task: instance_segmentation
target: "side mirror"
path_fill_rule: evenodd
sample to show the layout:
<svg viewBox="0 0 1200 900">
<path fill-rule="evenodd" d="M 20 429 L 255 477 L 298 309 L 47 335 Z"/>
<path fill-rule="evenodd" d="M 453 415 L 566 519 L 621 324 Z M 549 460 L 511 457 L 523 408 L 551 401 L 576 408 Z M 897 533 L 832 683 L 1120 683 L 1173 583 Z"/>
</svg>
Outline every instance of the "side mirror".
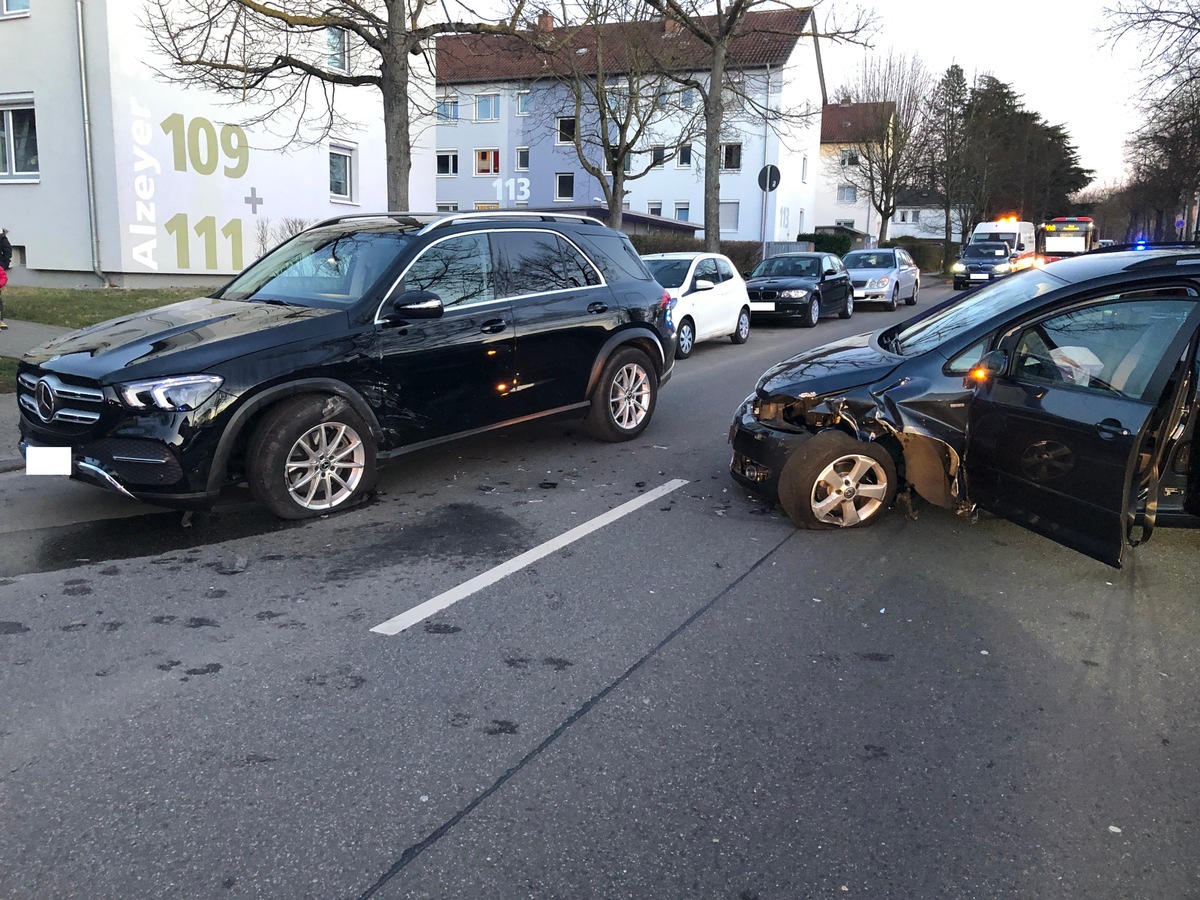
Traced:
<svg viewBox="0 0 1200 900">
<path fill-rule="evenodd" d="M 830 268 L 823 271 L 823 277 L 835 276 L 837 273 L 836 269 Z"/>
<path fill-rule="evenodd" d="M 1017 252 L 1023 252 L 1025 249 L 1025 244 L 1023 243 L 1018 243 L 1016 248 Z"/>
<path fill-rule="evenodd" d="M 391 303 L 391 312 L 384 318 L 388 321 L 393 322 L 416 319 L 432 319 L 439 318 L 443 315 L 444 307 L 439 296 L 435 292 L 421 290 L 403 292 Z"/>
<path fill-rule="evenodd" d="M 997 349 L 988 352 L 969 370 L 964 380 L 964 387 L 975 387 L 992 380 L 1005 371 L 1008 365 L 1008 351 Z"/>
<path fill-rule="evenodd" d="M 696 278 L 693 282 L 693 291 L 705 291 L 714 289 L 716 285 L 714 282 L 708 279 Z"/>
</svg>

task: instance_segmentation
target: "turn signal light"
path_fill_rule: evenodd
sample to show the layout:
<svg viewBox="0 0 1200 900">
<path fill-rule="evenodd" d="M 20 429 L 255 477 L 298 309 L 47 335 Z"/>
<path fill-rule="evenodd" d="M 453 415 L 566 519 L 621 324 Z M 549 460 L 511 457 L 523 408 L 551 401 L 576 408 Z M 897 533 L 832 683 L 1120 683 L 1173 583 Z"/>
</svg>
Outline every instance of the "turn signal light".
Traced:
<svg viewBox="0 0 1200 900">
<path fill-rule="evenodd" d="M 988 369 L 981 365 L 977 365 L 969 371 L 968 376 L 972 381 L 981 383 L 987 380 L 989 376 Z"/>
</svg>

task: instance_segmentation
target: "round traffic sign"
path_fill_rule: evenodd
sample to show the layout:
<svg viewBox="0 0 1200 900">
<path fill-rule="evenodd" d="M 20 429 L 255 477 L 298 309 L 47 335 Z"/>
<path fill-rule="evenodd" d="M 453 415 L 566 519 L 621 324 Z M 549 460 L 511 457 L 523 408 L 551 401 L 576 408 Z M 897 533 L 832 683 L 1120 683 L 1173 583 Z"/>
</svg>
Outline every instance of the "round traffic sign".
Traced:
<svg viewBox="0 0 1200 900">
<path fill-rule="evenodd" d="M 1177 230 L 1185 228 L 1185 220 L 1181 217 L 1176 219 L 1174 225 Z"/>
<path fill-rule="evenodd" d="M 780 171 L 778 167 L 774 165 L 768 164 L 761 169 L 758 176 L 758 182 L 760 189 L 766 192 L 772 192 L 777 188 L 780 182 Z"/>
</svg>

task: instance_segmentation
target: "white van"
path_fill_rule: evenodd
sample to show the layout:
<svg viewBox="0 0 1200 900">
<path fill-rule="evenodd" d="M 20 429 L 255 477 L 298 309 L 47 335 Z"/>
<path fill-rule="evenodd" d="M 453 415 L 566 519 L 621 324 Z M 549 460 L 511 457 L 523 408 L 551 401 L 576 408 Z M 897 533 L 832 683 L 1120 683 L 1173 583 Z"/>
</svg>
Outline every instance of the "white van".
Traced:
<svg viewBox="0 0 1200 900">
<path fill-rule="evenodd" d="M 991 222 L 984 222 L 977 225 L 972 233 L 970 242 L 987 241 L 1004 241 L 1009 244 L 1012 255 L 1012 271 L 1032 267 L 1035 257 L 1035 226 L 1030 222 L 1018 221 L 1014 218 L 1004 218 Z"/>
</svg>

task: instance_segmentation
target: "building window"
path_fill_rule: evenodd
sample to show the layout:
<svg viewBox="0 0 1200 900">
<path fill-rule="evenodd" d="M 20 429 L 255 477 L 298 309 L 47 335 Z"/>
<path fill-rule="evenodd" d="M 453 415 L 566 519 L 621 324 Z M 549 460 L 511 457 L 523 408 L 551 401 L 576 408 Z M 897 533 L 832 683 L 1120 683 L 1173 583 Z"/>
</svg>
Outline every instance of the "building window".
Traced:
<svg viewBox="0 0 1200 900">
<path fill-rule="evenodd" d="M 458 97 L 455 95 L 446 95 L 439 99 L 437 106 L 437 118 L 440 122 L 449 123 L 456 123 L 459 118 L 459 110 Z"/>
<path fill-rule="evenodd" d="M 0 176 L 36 176 L 39 172 L 39 164 L 35 114 L 33 108 L 0 109 Z"/>
<path fill-rule="evenodd" d="M 910 222 L 915 224 L 920 222 L 920 210 L 915 209 L 910 211 Z"/>
<path fill-rule="evenodd" d="M 436 158 L 436 174 L 439 176 L 453 176 L 458 175 L 459 171 L 458 162 L 458 155 L 456 150 L 438 150 Z"/>
<path fill-rule="evenodd" d="M 688 202 L 676 202 L 674 206 L 675 219 L 681 221 L 689 221 L 690 207 Z"/>
<path fill-rule="evenodd" d="M 482 94 L 475 97 L 475 121 L 495 121 L 500 119 L 500 96 L 497 94 Z"/>
<path fill-rule="evenodd" d="M 739 226 L 739 201 L 721 201 L 719 214 L 720 216 L 720 231 L 737 231 Z"/>
<path fill-rule="evenodd" d="M 576 131 L 576 119 L 573 117 L 558 117 L 556 120 L 556 143 L 561 144 L 573 144 L 575 139 Z"/>
<path fill-rule="evenodd" d="M 854 229 L 855 225 L 855 220 L 851 219 L 839 219 L 835 221 L 835 225 L 841 227 L 850 229 Z"/>
<path fill-rule="evenodd" d="M 662 215 L 663 205 L 661 201 L 650 201 L 647 205 L 647 213 L 651 215 L 660 216 Z"/>
<path fill-rule="evenodd" d="M 530 152 L 529 147 L 515 147 L 514 170 L 519 171 L 527 171 L 529 168 Z"/>
<path fill-rule="evenodd" d="M 622 170 L 625 174 L 629 174 L 632 168 L 630 155 L 627 154 L 622 157 Z M 613 170 L 612 160 L 606 156 L 604 160 L 603 169 L 604 173 L 611 173 Z"/>
<path fill-rule="evenodd" d="M 666 157 L 666 151 L 665 147 L 655 147 L 651 149 L 652 157 L 652 166 L 655 168 L 660 168 L 664 166 Z"/>
<path fill-rule="evenodd" d="M 516 97 L 516 116 L 528 116 L 530 112 L 530 91 L 526 90 L 522 91 L 518 91 Z"/>
<path fill-rule="evenodd" d="M 721 170 L 740 170 L 741 166 L 741 154 L 742 146 L 740 143 L 722 144 L 722 151 Z"/>
<path fill-rule="evenodd" d="M 436 204 L 436 212 L 454 212 L 459 210 L 459 204 L 456 202 L 440 202 Z"/>
<path fill-rule="evenodd" d="M 498 149 L 484 149 L 475 151 L 475 175 L 492 175 L 499 174 L 500 170 L 500 154 Z"/>
<path fill-rule="evenodd" d="M 336 27 L 328 27 L 326 31 L 327 49 L 327 63 L 329 68 L 341 72 L 349 72 L 349 61 L 348 38 L 346 31 Z"/>
<path fill-rule="evenodd" d="M 694 107 L 696 99 L 696 92 L 694 88 L 688 87 L 682 91 L 681 98 L 681 107 L 685 109 L 690 109 Z"/>
<path fill-rule="evenodd" d="M 806 154 L 802 159 L 802 170 L 801 175 L 802 179 L 802 183 L 807 183 L 808 167 L 808 158 Z"/>
<path fill-rule="evenodd" d="M 853 204 L 857 202 L 857 192 L 855 186 L 847 184 L 838 185 L 836 202 L 840 204 Z"/>
<path fill-rule="evenodd" d="M 676 168 L 690 168 L 692 164 L 692 149 L 691 144 L 684 144 L 679 147 L 677 152 L 676 163 Z"/>
<path fill-rule="evenodd" d="M 329 155 L 329 187 L 331 198 L 341 200 L 353 200 L 354 150 L 342 147 L 331 147 Z"/>
<path fill-rule="evenodd" d="M 557 173 L 555 177 L 555 201 L 565 201 L 574 199 L 574 173 Z"/>
<path fill-rule="evenodd" d="M 28 13 L 30 9 L 30 4 L 29 0 L 4 0 L 3 9 L 4 14 Z"/>
<path fill-rule="evenodd" d="M 859 165 L 859 156 L 857 150 L 846 148 L 842 148 L 840 156 L 840 165 L 843 167 Z"/>
<path fill-rule="evenodd" d="M 488 202 L 477 202 L 473 205 L 475 210 L 497 210 L 501 208 L 499 203 L 494 201 Z"/>
</svg>

